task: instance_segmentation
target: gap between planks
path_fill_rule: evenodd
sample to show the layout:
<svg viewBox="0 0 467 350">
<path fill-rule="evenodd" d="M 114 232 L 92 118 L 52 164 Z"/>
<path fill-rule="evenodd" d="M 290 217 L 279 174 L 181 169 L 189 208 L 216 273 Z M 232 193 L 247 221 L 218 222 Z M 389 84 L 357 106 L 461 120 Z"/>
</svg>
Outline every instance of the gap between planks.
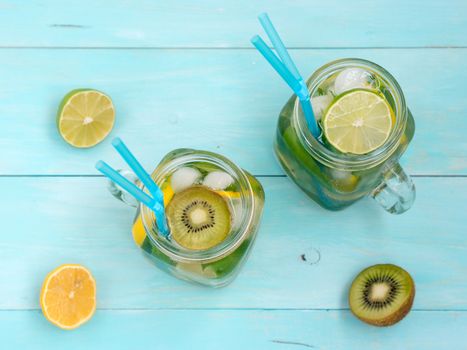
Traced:
<svg viewBox="0 0 467 350">
<path fill-rule="evenodd" d="M 245 46 L 228 46 L 224 47 L 220 46 L 179 46 L 175 47 L 167 46 L 98 46 L 4 46 L 0 45 L 0 50 L 171 50 L 175 51 L 180 50 L 257 50 L 253 47 Z M 378 47 L 366 46 L 344 47 L 335 46 L 335 47 L 312 47 L 292 46 L 286 48 L 290 50 L 419 50 L 442 49 L 467 49 L 467 46 L 439 45 L 434 45 L 430 46 L 382 46 Z"/>
<path fill-rule="evenodd" d="M 104 175 L 94 174 L 0 174 L 0 178 L 104 178 Z M 431 174 L 408 174 L 412 177 L 417 178 L 467 178 L 467 173 L 466 175 L 458 174 Z M 284 174 L 273 175 L 259 174 L 252 174 L 256 177 L 261 178 L 285 178 L 288 177 Z"/>
<path fill-rule="evenodd" d="M 242 307 L 236 308 L 168 308 L 170 307 L 152 308 L 139 307 L 133 308 L 98 308 L 95 310 L 102 311 L 115 311 L 119 312 L 132 311 L 246 311 L 262 311 L 271 312 L 278 311 L 289 312 L 302 311 L 309 312 L 307 311 L 316 312 L 350 312 L 350 308 L 240 308 Z M 432 312 L 436 313 L 441 312 L 467 312 L 467 309 L 434 309 L 412 308 L 410 312 Z M 37 307 L 33 308 L 0 308 L 0 312 L 19 312 L 40 311 L 42 308 Z"/>
</svg>

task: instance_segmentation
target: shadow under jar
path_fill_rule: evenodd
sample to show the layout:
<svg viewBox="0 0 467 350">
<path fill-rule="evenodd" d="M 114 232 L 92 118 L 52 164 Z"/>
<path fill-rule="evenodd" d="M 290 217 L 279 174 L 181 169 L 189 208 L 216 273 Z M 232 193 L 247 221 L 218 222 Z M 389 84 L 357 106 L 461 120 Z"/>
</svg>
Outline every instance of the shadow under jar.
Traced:
<svg viewBox="0 0 467 350">
<path fill-rule="evenodd" d="M 330 210 L 340 210 L 370 194 L 386 211 L 396 214 L 403 213 L 411 207 L 415 198 L 415 188 L 409 176 L 403 171 L 398 162 L 413 137 L 415 129 L 414 120 L 406 104 L 402 90 L 393 76 L 383 68 L 371 62 L 360 59 L 341 59 L 327 64 L 320 68 L 306 81 L 316 117 L 321 118 L 325 113 L 327 107 L 321 107 L 323 100 L 328 100 L 328 106 L 356 86 L 349 83 L 348 90 L 336 89 L 336 80 L 341 72 L 352 69 L 369 74 L 365 80 L 357 84 L 357 88 L 372 91 L 381 95 L 388 103 L 395 117 L 395 122 L 388 138 L 382 146 L 369 153 L 360 155 L 340 152 L 328 145 L 322 133 L 317 140 L 310 133 L 298 100 L 294 94 L 280 112 L 274 146 L 275 153 L 281 165 L 287 174 L 306 194 L 323 207 Z M 318 124 L 321 128 L 322 121 L 318 119 Z"/>
</svg>

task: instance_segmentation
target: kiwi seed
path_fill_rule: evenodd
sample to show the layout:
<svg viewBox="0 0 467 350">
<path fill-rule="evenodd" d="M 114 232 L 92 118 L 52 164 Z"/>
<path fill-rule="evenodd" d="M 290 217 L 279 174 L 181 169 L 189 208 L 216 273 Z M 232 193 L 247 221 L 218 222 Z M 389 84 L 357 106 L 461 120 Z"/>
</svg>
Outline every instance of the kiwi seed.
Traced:
<svg viewBox="0 0 467 350">
<path fill-rule="evenodd" d="M 415 287 L 414 282 L 410 274 L 403 269 L 395 265 L 389 264 L 381 264 L 372 266 L 362 271 L 354 280 L 351 286 L 349 294 L 349 302 L 352 313 L 361 320 L 369 324 L 377 326 L 389 326 L 395 324 L 407 315 L 412 306 L 415 294 Z"/>
<path fill-rule="evenodd" d="M 193 250 L 205 250 L 219 244 L 226 238 L 230 231 L 231 227 L 231 215 L 228 203 L 222 196 L 204 186 L 193 186 L 174 195 L 174 196 L 167 206 L 166 211 L 172 238 L 179 244 L 185 248 Z"/>
</svg>

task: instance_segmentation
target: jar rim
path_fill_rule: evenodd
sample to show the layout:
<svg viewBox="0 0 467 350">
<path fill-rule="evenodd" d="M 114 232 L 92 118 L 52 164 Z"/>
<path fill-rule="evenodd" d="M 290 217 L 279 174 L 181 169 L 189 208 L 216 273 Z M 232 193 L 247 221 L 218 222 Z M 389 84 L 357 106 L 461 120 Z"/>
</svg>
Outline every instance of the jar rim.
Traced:
<svg viewBox="0 0 467 350">
<path fill-rule="evenodd" d="M 386 70 L 382 67 L 370 61 L 357 58 L 345 58 L 330 62 L 317 69 L 307 81 L 307 86 L 311 97 L 317 88 L 326 78 L 340 70 L 351 67 L 360 68 L 377 74 L 379 78 L 383 80 L 392 96 L 394 100 L 395 108 L 396 123 L 388 139 L 382 146 L 367 154 L 363 155 L 357 155 L 334 152 L 326 147 L 312 136 L 307 126 L 301 110 L 298 98 L 295 99 L 293 111 L 293 125 L 301 143 L 311 156 L 318 160 L 321 163 L 329 167 L 351 171 L 366 169 L 380 164 L 389 158 L 398 147 L 407 122 L 407 108 L 405 99 L 401 87 L 393 76 Z"/>
<path fill-rule="evenodd" d="M 151 176 L 156 183 L 160 186 L 169 174 L 182 166 L 199 162 L 207 162 L 213 164 L 221 169 L 225 171 L 237 181 L 240 187 L 240 198 L 242 205 L 242 214 L 241 223 L 237 229 L 233 232 L 231 231 L 226 239 L 218 245 L 205 250 L 192 250 L 184 248 L 161 235 L 158 229 L 153 211 L 140 202 L 140 209 L 143 225 L 147 235 L 151 241 L 161 252 L 177 262 L 190 263 L 205 263 L 217 260 L 228 255 L 240 246 L 251 229 L 254 218 L 255 198 L 252 187 L 244 171 L 230 160 L 223 156 L 213 152 L 189 149 L 180 149 L 170 153 L 182 152 L 173 159 L 166 161 L 165 157 L 154 171 Z M 143 190 L 148 190 L 143 187 Z"/>
</svg>

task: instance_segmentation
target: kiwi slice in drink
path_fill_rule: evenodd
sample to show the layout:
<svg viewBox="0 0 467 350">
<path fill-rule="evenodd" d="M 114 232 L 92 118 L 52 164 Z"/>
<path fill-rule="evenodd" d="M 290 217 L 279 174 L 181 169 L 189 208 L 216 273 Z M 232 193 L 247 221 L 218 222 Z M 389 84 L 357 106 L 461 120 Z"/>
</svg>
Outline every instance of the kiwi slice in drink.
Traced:
<svg viewBox="0 0 467 350">
<path fill-rule="evenodd" d="M 412 306 L 415 294 L 415 287 L 414 282 L 410 274 L 403 269 L 395 265 L 389 264 L 381 264 L 372 266 L 364 270 L 356 277 L 351 286 L 349 296 L 349 302 L 352 313 L 361 320 L 369 324 L 377 326 L 389 326 L 395 324 L 407 315 Z"/>
<path fill-rule="evenodd" d="M 224 198 L 214 191 L 202 186 L 193 186 L 174 195 L 166 209 L 168 223 L 170 227 L 172 238 L 183 247 L 192 250 L 205 250 L 215 246 L 222 242 L 230 232 L 231 226 L 231 213 L 228 204 Z"/>
</svg>

